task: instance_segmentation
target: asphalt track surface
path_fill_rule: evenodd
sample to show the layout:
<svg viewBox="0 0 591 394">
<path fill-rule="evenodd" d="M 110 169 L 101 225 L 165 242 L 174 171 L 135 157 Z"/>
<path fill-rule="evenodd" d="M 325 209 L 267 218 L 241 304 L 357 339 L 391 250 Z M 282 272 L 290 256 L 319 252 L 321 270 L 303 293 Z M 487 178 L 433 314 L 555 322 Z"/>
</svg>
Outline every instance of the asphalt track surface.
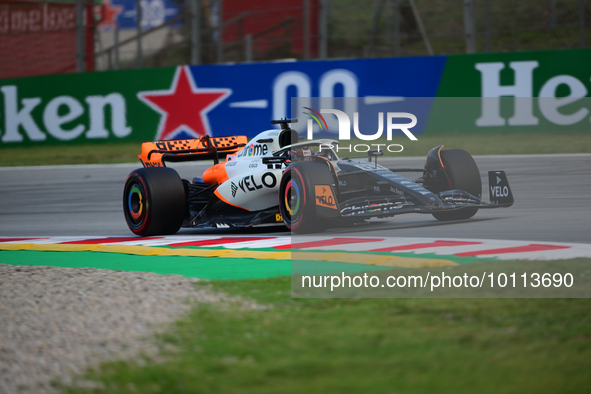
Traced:
<svg viewBox="0 0 591 394">
<path fill-rule="evenodd" d="M 488 197 L 488 170 L 505 170 L 515 197 L 515 204 L 512 208 L 481 210 L 472 219 L 453 222 L 439 222 L 430 215 L 411 214 L 401 215 L 388 219 L 376 219 L 365 225 L 330 230 L 322 235 L 333 234 L 337 236 L 467 238 L 540 241 L 551 242 L 591 242 L 591 154 L 543 155 L 475 156 L 483 181 L 483 196 Z M 49 166 L 45 167 L 0 167 L 0 237 L 31 236 L 70 236 L 75 235 L 132 236 L 124 221 L 122 207 L 122 189 L 128 173 L 141 165 L 137 164 L 117 164 L 111 165 Z M 196 235 L 242 235 L 255 234 L 290 235 L 283 227 L 244 230 L 230 229 L 182 229 L 179 234 Z M 184 179 L 198 177 L 209 164 L 201 163 L 185 163 L 173 165 Z M 425 158 L 382 159 L 380 164 L 390 167 L 423 167 Z"/>
</svg>

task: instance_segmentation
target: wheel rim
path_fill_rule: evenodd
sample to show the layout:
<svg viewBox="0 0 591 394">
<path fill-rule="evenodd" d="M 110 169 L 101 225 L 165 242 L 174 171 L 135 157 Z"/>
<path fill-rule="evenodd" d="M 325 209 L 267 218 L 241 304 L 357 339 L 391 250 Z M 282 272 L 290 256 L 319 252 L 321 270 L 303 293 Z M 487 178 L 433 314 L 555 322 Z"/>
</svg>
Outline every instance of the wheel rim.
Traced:
<svg viewBox="0 0 591 394">
<path fill-rule="evenodd" d="M 140 190 L 137 185 L 133 185 L 129 192 L 128 205 L 131 216 L 136 220 L 140 218 L 143 211 L 143 199 L 142 194 Z"/>
<path fill-rule="evenodd" d="M 144 225 L 147 214 L 147 195 L 143 186 L 139 180 L 135 179 L 128 183 L 125 189 L 124 211 L 128 223 L 132 229 L 140 229 Z"/>
<path fill-rule="evenodd" d="M 288 212 L 291 217 L 298 216 L 300 208 L 301 202 L 301 196 L 300 189 L 294 179 L 291 179 L 286 186 L 285 193 L 285 205 Z"/>
<path fill-rule="evenodd" d="M 305 198 L 305 191 L 301 176 L 297 170 L 290 170 L 287 176 L 283 176 L 280 197 L 280 213 L 282 214 L 285 224 L 290 228 L 297 227 L 304 214 Z"/>
</svg>

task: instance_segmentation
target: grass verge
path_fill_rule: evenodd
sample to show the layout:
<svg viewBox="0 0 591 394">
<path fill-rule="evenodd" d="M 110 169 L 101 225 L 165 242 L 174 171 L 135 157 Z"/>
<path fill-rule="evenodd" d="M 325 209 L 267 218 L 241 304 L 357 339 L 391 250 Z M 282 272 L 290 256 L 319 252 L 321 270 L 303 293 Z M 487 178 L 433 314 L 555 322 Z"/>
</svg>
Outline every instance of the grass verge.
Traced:
<svg viewBox="0 0 591 394">
<path fill-rule="evenodd" d="M 318 393 L 452 393 L 581 393 L 591 391 L 591 299 L 291 299 L 290 294 L 290 277 L 269 279 L 234 281 L 215 281 L 201 285 L 231 294 L 253 299 L 271 308 L 266 310 L 245 310 L 237 306 L 194 306 L 189 316 L 159 339 L 164 347 L 177 346 L 178 352 L 168 354 L 161 363 L 107 362 L 87 375 L 86 379 L 101 382 L 96 389 L 65 388 L 66 393 L 94 392 L 99 393 Z"/>
<path fill-rule="evenodd" d="M 561 133 L 545 132 L 480 133 L 474 134 L 453 133 L 439 134 L 428 134 L 418 136 L 418 141 L 412 141 L 400 136 L 390 143 L 402 144 L 404 148 L 403 152 L 397 153 L 384 153 L 390 157 L 425 156 L 430 149 L 442 144 L 449 148 L 465 149 L 473 155 L 517 154 L 591 153 L 591 133 L 570 131 Z M 22 166 L 45 165 L 80 164 L 119 163 L 139 162 L 137 156 L 141 151 L 141 142 L 124 142 L 115 144 L 89 144 L 36 147 L 0 147 L 0 166 Z M 342 157 L 351 156 L 348 152 L 341 150 L 338 155 Z M 369 143 L 389 144 L 385 139 Z"/>
<path fill-rule="evenodd" d="M 109 144 L 105 143 L 87 144 L 67 144 L 51 146 L 38 147 L 34 146 L 30 147 L 4 147 L 0 148 L 0 166 L 26 166 L 49 165 L 86 164 L 102 164 L 139 162 L 138 156 L 141 152 L 141 143 L 137 142 L 122 142 Z"/>
<path fill-rule="evenodd" d="M 389 157 L 412 156 L 426 156 L 427 152 L 434 147 L 445 144 L 446 149 L 463 149 L 474 155 L 502 155 L 525 154 L 553 154 L 576 153 L 591 153 L 591 133 L 570 131 L 557 133 L 553 132 L 522 132 L 479 133 L 469 134 L 457 132 L 450 132 L 438 134 L 426 134 L 417 136 L 418 141 L 411 141 L 405 137 L 396 136 L 390 142 L 382 138 L 379 142 L 368 141 L 361 141 L 353 143 L 362 143 L 401 144 L 405 149 L 399 153 L 388 153 L 386 149 L 383 154 Z M 348 152 L 339 152 L 339 156 L 343 157 L 348 156 Z M 341 141 L 341 146 L 347 145 Z"/>
</svg>

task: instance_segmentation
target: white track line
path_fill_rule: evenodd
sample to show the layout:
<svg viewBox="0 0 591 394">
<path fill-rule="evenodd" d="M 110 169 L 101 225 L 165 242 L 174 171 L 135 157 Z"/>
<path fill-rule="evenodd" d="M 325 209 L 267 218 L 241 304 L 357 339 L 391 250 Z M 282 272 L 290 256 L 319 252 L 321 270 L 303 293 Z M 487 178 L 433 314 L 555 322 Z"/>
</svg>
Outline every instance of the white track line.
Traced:
<svg viewBox="0 0 591 394">
<path fill-rule="evenodd" d="M 383 241 L 375 241 L 376 237 L 303 236 L 294 237 L 286 236 L 252 236 L 253 240 L 248 240 L 249 236 L 197 236 L 175 235 L 154 239 L 136 237 L 124 242 L 102 242 L 102 244 L 123 245 L 163 246 L 180 243 L 194 242 L 225 239 L 229 241 L 235 237 L 238 242 L 214 243 L 202 247 L 222 247 L 230 249 L 272 248 L 278 246 L 293 244 L 314 243 L 332 240 L 336 238 L 345 239 L 349 238 L 356 239 L 355 243 L 342 243 L 337 245 L 313 247 L 313 245 L 301 249 L 306 251 L 315 250 L 327 251 L 334 250 L 341 250 L 355 252 L 414 245 L 418 244 L 416 248 L 392 251 L 391 253 L 413 253 L 418 255 L 431 254 L 446 256 L 461 255 L 468 252 L 471 257 L 505 260 L 521 259 L 538 260 L 567 259 L 581 257 L 591 257 L 591 244 L 571 243 L 477 239 L 423 238 L 411 237 L 407 238 L 383 237 Z M 110 238 L 105 236 L 74 237 L 70 236 L 52 237 L 15 237 L 9 238 L 24 238 L 20 240 L 3 242 L 14 244 L 30 243 L 37 244 L 49 244 Z M 533 251 L 526 251 L 512 252 L 508 250 L 491 253 L 492 250 L 501 249 L 530 247 L 531 244 L 552 247 L 565 247 L 560 249 Z M 468 242 L 477 244 L 463 245 L 439 246 L 435 244 L 430 247 L 424 247 L 436 242 Z M 367 238 L 368 242 L 359 242 L 357 240 Z M 478 254 L 479 251 L 490 251 L 484 254 Z M 268 239 L 256 239 L 260 237 L 268 237 Z"/>
</svg>

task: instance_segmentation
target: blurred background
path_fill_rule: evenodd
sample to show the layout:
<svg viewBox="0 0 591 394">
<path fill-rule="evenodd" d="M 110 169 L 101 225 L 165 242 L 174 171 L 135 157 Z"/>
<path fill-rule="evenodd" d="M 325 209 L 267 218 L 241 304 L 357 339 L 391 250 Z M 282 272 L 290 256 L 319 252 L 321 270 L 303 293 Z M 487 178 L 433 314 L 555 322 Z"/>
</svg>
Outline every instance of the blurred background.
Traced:
<svg viewBox="0 0 591 394">
<path fill-rule="evenodd" d="M 282 2 L 226 0 L 110 0 L 46 1 L 0 0 L 0 78 L 101 70 L 160 67 L 187 64 L 211 64 L 292 59 L 334 59 L 421 56 L 551 49 L 585 48 L 591 40 L 591 1 L 577 0 L 347 0 L 286 0 Z"/>
</svg>

